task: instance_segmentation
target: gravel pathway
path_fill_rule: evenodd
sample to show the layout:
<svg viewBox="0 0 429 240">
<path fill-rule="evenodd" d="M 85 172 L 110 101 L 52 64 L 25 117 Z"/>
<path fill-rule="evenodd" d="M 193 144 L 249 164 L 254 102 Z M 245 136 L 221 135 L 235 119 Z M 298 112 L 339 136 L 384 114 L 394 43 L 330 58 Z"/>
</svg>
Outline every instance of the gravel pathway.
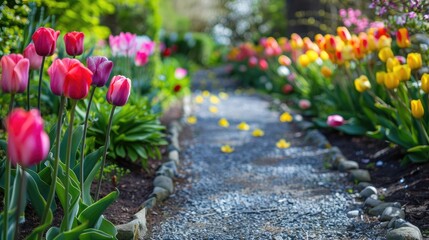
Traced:
<svg viewBox="0 0 429 240">
<path fill-rule="evenodd" d="M 283 123 L 279 121 L 280 112 L 270 111 L 270 102 L 256 96 L 230 93 L 228 99 L 222 100 L 217 105 L 210 103 L 208 96 L 202 104 L 193 104 L 193 111 L 198 121 L 189 127 L 193 137 L 182 142 L 181 158 L 183 163 L 185 181 L 178 185 L 175 193 L 163 208 L 161 203 L 162 220 L 152 227 L 150 239 L 374 239 L 383 239 L 384 230 L 377 223 L 373 223 L 364 217 L 350 218 L 346 216 L 349 210 L 359 209 L 359 204 L 346 190 L 353 187 L 345 174 L 328 170 L 324 166 L 324 161 L 330 153 L 329 149 L 322 149 L 312 146 L 304 141 L 305 134 L 292 123 Z M 276 147 L 276 142 L 282 138 L 291 143 L 290 148 L 280 149 Z M 228 154 L 220 152 L 220 147 L 225 144 L 231 145 L 236 151 Z M 254 128 L 260 128 L 265 132 L 265 136 L 257 138 L 251 135 Z M 237 125 L 244 120 L 250 127 L 249 131 L 238 130 Z M 218 122 L 220 118 L 226 118 L 229 122 L 229 128 L 219 127 Z M 210 106 L 215 106 L 219 109 L 216 114 L 209 111 Z M 202 93 L 195 91 L 194 97 Z"/>
</svg>

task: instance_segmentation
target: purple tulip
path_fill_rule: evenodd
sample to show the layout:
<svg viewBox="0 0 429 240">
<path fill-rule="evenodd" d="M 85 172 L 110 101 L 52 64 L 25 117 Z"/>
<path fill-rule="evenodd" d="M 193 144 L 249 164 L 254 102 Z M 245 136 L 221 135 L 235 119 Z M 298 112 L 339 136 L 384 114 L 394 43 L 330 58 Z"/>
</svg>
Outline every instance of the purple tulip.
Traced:
<svg viewBox="0 0 429 240">
<path fill-rule="evenodd" d="M 108 60 L 106 57 L 102 56 L 95 56 L 87 58 L 87 67 L 91 70 L 93 74 L 92 85 L 98 87 L 103 87 L 106 83 L 108 80 L 112 70 L 113 66 L 113 62 Z"/>
</svg>

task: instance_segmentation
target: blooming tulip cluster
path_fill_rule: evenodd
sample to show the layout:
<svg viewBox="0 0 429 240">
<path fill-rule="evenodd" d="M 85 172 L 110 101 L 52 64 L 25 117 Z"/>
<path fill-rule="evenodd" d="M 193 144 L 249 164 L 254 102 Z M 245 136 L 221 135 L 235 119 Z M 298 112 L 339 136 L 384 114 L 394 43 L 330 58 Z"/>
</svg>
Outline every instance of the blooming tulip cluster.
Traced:
<svg viewBox="0 0 429 240">
<path fill-rule="evenodd" d="M 154 53 L 155 46 L 155 42 L 151 41 L 148 37 L 144 36 L 138 36 L 134 34 L 128 32 L 125 33 L 121 32 L 118 36 L 111 35 L 109 38 L 109 43 L 113 57 L 114 56 L 133 58 L 136 66 L 143 66 L 147 64 L 150 56 Z"/>
</svg>

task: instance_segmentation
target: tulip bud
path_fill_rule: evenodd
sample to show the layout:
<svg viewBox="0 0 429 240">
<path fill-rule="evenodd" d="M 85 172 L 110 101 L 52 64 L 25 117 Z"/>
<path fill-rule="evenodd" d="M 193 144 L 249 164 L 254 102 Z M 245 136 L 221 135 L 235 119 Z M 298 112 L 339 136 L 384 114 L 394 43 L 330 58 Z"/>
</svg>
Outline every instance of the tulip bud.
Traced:
<svg viewBox="0 0 429 240">
<path fill-rule="evenodd" d="M 50 56 L 54 54 L 56 47 L 56 43 L 60 32 L 55 30 L 51 28 L 39 27 L 35 32 L 32 37 L 33 43 L 34 43 L 37 54 L 41 56 Z"/>
<path fill-rule="evenodd" d="M 410 79 L 411 77 L 411 70 L 409 66 L 407 65 L 398 65 L 400 66 L 395 66 L 393 69 L 393 73 L 398 76 L 400 81 L 406 81 Z"/>
<path fill-rule="evenodd" d="M 411 44 L 407 28 L 399 28 L 396 34 L 396 39 L 397 45 L 401 48 L 406 48 L 411 46 Z"/>
<path fill-rule="evenodd" d="M 338 127 L 343 125 L 344 123 L 345 125 L 345 121 L 343 117 L 339 115 L 332 115 L 328 116 L 327 120 L 327 124 L 332 127 Z"/>
<path fill-rule="evenodd" d="M 298 62 L 302 67 L 306 67 L 310 64 L 310 60 L 308 56 L 304 54 L 302 56 L 301 54 L 298 58 Z"/>
<path fill-rule="evenodd" d="M 106 83 L 108 80 L 112 70 L 113 66 L 113 62 L 108 60 L 106 57 L 100 56 L 93 56 L 87 58 L 87 66 L 89 70 L 93 73 L 92 80 L 92 85 L 98 87 L 103 87 Z"/>
<path fill-rule="evenodd" d="M 394 58 L 394 55 L 392 49 L 389 47 L 385 47 L 383 48 L 379 51 L 378 56 L 381 61 L 385 62 L 390 58 Z"/>
<path fill-rule="evenodd" d="M 315 62 L 319 57 L 318 53 L 316 51 L 312 50 L 307 50 L 305 54 L 307 55 L 310 62 Z"/>
<path fill-rule="evenodd" d="M 25 91 L 27 87 L 28 83 L 28 75 L 30 64 L 29 60 L 25 58 L 20 54 L 9 54 L 11 55 L 6 55 L 1 58 L 2 73 L 1 78 L 1 85 L 3 92 L 12 93 L 21 93 Z"/>
<path fill-rule="evenodd" d="M 385 81 L 385 78 L 387 73 L 385 72 L 379 71 L 381 72 L 376 72 L 376 80 L 378 84 L 383 85 Z"/>
<path fill-rule="evenodd" d="M 392 72 L 388 72 L 390 73 L 386 73 L 384 79 L 384 85 L 389 89 L 394 89 L 398 87 L 400 82 L 399 76 Z"/>
<path fill-rule="evenodd" d="M 319 54 L 320 58 L 325 61 L 328 60 L 330 59 L 328 58 L 330 58 L 328 53 L 325 51 L 321 51 Z"/>
<path fill-rule="evenodd" d="M 311 106 L 311 102 L 309 100 L 305 99 L 301 99 L 299 102 L 299 107 L 304 110 L 309 109 Z"/>
<path fill-rule="evenodd" d="M 117 106 L 122 106 L 126 104 L 130 95 L 131 91 L 131 80 L 123 76 L 119 75 L 117 75 L 112 78 L 106 97 L 107 101 L 111 104 Z"/>
<path fill-rule="evenodd" d="M 337 34 L 341 39 L 342 41 L 347 42 L 351 40 L 351 36 L 349 30 L 345 27 L 337 27 Z"/>
<path fill-rule="evenodd" d="M 25 58 L 29 59 L 30 63 L 30 69 L 35 70 L 40 69 L 42 62 L 43 59 L 42 56 L 38 55 L 36 52 L 35 46 L 34 43 L 31 43 L 25 48 L 23 53 Z"/>
<path fill-rule="evenodd" d="M 292 49 L 297 50 L 302 49 L 304 46 L 304 44 L 303 40 L 298 34 L 294 33 L 291 36 L 291 41 L 290 39 L 291 47 Z"/>
<path fill-rule="evenodd" d="M 278 57 L 278 61 L 280 65 L 287 66 L 288 66 L 292 63 L 291 62 L 290 58 L 285 55 L 282 55 Z"/>
<path fill-rule="evenodd" d="M 366 91 L 367 90 L 371 88 L 371 84 L 368 79 L 367 76 L 363 75 L 362 74 L 359 78 L 355 79 L 354 84 L 357 91 L 361 93 Z"/>
<path fill-rule="evenodd" d="M 268 69 L 268 62 L 264 59 L 260 59 L 258 63 L 259 67 L 260 70 L 264 71 Z"/>
<path fill-rule="evenodd" d="M 34 109 L 28 112 L 22 109 L 14 109 L 6 119 L 6 128 L 8 133 L 7 146 L 7 152 L 9 160 L 15 165 L 18 164 L 24 167 L 29 167 L 39 163 L 45 159 L 49 151 L 50 144 L 48 135 L 46 133 L 43 128 L 43 121 L 38 110 Z"/>
<path fill-rule="evenodd" d="M 64 41 L 66 49 L 67 54 L 71 56 L 77 56 L 82 54 L 84 50 L 84 35 L 82 32 L 78 32 L 74 31 L 72 32 L 70 32 L 64 35 Z"/>
<path fill-rule="evenodd" d="M 429 93 L 429 75 L 428 73 L 424 73 L 421 78 L 421 88 L 425 93 Z"/>
<path fill-rule="evenodd" d="M 409 53 L 407 56 L 407 63 L 409 67 L 413 70 L 418 69 L 422 67 L 422 61 L 421 54 L 419 53 Z"/>
<path fill-rule="evenodd" d="M 423 117 L 424 115 L 424 109 L 420 99 L 416 100 L 411 100 L 411 112 L 413 117 L 417 119 L 419 119 Z"/>
</svg>

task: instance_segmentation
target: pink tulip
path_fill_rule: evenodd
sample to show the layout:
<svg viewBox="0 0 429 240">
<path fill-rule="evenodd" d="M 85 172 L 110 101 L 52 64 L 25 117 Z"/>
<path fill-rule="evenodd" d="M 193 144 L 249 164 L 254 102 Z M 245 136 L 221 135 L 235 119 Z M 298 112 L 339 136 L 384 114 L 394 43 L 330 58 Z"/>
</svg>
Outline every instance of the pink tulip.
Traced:
<svg viewBox="0 0 429 240">
<path fill-rule="evenodd" d="M 52 92 L 56 95 L 61 96 L 63 95 L 69 98 L 74 99 L 81 99 L 86 97 L 88 93 L 92 79 L 92 72 L 76 59 L 65 58 L 63 59 L 56 59 L 53 63 L 48 69 L 48 74 L 50 77 L 50 85 Z"/>
<path fill-rule="evenodd" d="M 260 70 L 264 71 L 268 69 L 268 62 L 264 59 L 260 59 L 258 63 L 259 67 Z"/>
<path fill-rule="evenodd" d="M 43 128 L 43 121 L 38 110 L 34 109 L 28 112 L 22 109 L 16 109 L 6 118 L 6 128 L 8 133 L 7 146 L 7 152 L 9 159 L 14 165 L 18 164 L 22 166 L 27 167 L 37 164 L 44 160 L 48 154 L 50 145 L 49 138 Z"/>
<path fill-rule="evenodd" d="M 123 76 L 119 75 L 118 75 L 112 78 L 106 97 L 107 101 L 111 104 L 117 106 L 122 106 L 126 104 L 130 95 L 131 89 L 131 80 Z"/>
<path fill-rule="evenodd" d="M 148 51 L 143 49 L 137 52 L 135 58 L 135 65 L 138 66 L 143 66 L 147 64 L 149 60 L 149 53 Z"/>
<path fill-rule="evenodd" d="M 339 115 L 332 115 L 328 116 L 327 120 L 327 124 L 332 127 L 338 127 L 343 125 L 344 123 L 345 125 L 345 121 L 343 117 Z"/>
<path fill-rule="evenodd" d="M 36 70 L 40 69 L 42 62 L 42 56 L 38 55 L 36 52 L 35 46 L 34 43 L 30 43 L 25 49 L 23 54 L 25 58 L 29 59 L 30 63 L 30 69 L 35 70 Z"/>
<path fill-rule="evenodd" d="M 250 57 L 248 61 L 248 65 L 251 67 L 255 67 L 258 63 L 258 61 L 257 57 L 253 56 L 251 57 Z"/>
<path fill-rule="evenodd" d="M 294 91 L 294 89 L 292 85 L 290 84 L 285 84 L 282 88 L 283 93 L 288 94 Z"/>
<path fill-rule="evenodd" d="M 24 92 L 28 84 L 28 80 L 29 76 L 28 75 L 30 64 L 29 60 L 25 58 L 20 54 L 11 54 L 2 57 L 1 60 L 2 71 L 1 80 L 1 85 L 3 92 L 12 93 L 20 93 Z"/>
<path fill-rule="evenodd" d="M 125 33 L 121 32 L 118 36 L 110 35 L 109 39 L 109 43 L 112 51 L 112 55 L 117 56 L 117 55 L 122 56 L 132 56 L 135 54 L 136 34 L 132 34 L 128 32 Z"/>
<path fill-rule="evenodd" d="M 299 102 L 299 107 L 304 110 L 309 109 L 311 106 L 311 102 L 309 100 L 305 99 L 301 99 Z"/>
<path fill-rule="evenodd" d="M 56 42 L 60 33 L 59 31 L 55 31 L 55 30 L 51 28 L 39 27 L 35 32 L 32 37 L 32 39 L 34 43 L 37 54 L 41 56 L 50 56 L 54 54 L 56 47 Z"/>
<path fill-rule="evenodd" d="M 66 49 L 67 54 L 71 56 L 77 56 L 82 54 L 84 50 L 84 33 L 80 32 L 72 31 L 74 32 L 70 32 L 64 35 L 64 41 Z"/>
<path fill-rule="evenodd" d="M 106 83 L 108 80 L 112 70 L 113 66 L 113 62 L 108 60 L 106 57 L 100 56 L 94 56 L 87 58 L 87 65 L 90 71 L 92 71 L 93 75 L 92 80 L 92 85 L 98 87 L 103 87 Z"/>
<path fill-rule="evenodd" d="M 187 73 L 187 70 L 183 68 L 177 68 L 175 71 L 175 78 L 179 80 L 180 80 L 186 77 Z"/>
</svg>

